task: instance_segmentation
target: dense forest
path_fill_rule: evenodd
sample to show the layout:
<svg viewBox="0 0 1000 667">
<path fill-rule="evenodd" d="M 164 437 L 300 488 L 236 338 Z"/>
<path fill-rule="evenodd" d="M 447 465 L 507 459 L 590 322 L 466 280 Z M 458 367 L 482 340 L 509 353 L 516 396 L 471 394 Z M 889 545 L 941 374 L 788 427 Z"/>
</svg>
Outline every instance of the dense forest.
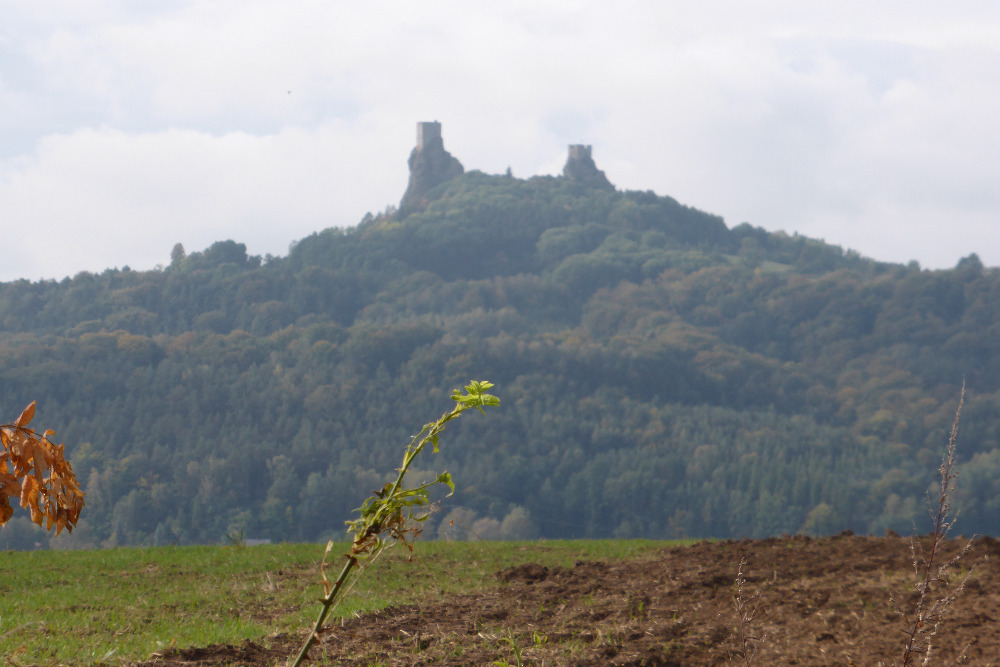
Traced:
<svg viewBox="0 0 1000 667">
<path fill-rule="evenodd" d="M 22 548 L 218 542 L 232 535 L 275 540 L 317 540 L 339 535 L 352 510 L 393 471 L 409 435 L 450 407 L 450 391 L 472 379 L 490 379 L 503 404 L 489 415 L 465 418 L 443 436 L 441 453 L 418 462 L 428 470 L 449 469 L 459 488 L 428 523 L 427 535 L 460 539 L 470 530 L 487 539 L 582 537 L 725 537 L 925 530 L 925 498 L 947 440 L 963 379 L 969 390 L 960 434 L 959 532 L 1000 533 L 1000 273 L 971 254 L 950 271 L 881 263 L 812 239 L 737 225 L 650 192 L 620 192 L 553 177 L 521 179 L 470 172 L 432 190 L 422 211 L 368 215 L 355 228 L 326 230 L 296 242 L 286 257 L 249 257 L 243 244 L 228 240 L 191 254 L 176 245 L 167 267 L 147 272 L 114 269 L 55 281 L 0 283 L 0 404 L 12 420 L 30 400 L 38 400 L 37 424 L 57 431 L 87 492 L 87 505 L 74 535 L 49 539 L 20 514 L 0 533 L 0 547 Z"/>
</svg>

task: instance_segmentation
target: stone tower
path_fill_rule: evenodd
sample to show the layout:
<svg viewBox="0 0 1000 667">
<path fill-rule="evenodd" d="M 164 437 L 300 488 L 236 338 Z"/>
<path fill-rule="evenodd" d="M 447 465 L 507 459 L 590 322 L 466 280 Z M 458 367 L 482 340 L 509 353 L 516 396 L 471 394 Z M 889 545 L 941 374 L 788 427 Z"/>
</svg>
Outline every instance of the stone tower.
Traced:
<svg viewBox="0 0 1000 667">
<path fill-rule="evenodd" d="M 417 142 L 416 149 L 422 149 L 427 144 L 432 143 L 437 140 L 441 140 L 443 148 L 443 141 L 441 137 L 441 123 L 437 121 L 431 122 L 417 122 Z"/>
<path fill-rule="evenodd" d="M 569 145 L 569 151 L 568 160 L 573 161 L 592 161 L 592 145 L 585 145 L 579 144 L 577 145 Z"/>
<path fill-rule="evenodd" d="M 598 170 L 592 156 L 592 145 L 569 145 L 568 158 L 563 170 L 563 177 L 580 182 L 592 187 L 614 190 L 613 186 L 602 171 Z"/>
<path fill-rule="evenodd" d="M 440 122 L 417 122 L 417 142 L 408 159 L 408 164 L 410 173 L 408 186 L 399 206 L 400 215 L 405 215 L 423 208 L 427 203 L 423 196 L 431 189 L 464 173 L 464 168 L 459 161 L 444 149 Z"/>
</svg>

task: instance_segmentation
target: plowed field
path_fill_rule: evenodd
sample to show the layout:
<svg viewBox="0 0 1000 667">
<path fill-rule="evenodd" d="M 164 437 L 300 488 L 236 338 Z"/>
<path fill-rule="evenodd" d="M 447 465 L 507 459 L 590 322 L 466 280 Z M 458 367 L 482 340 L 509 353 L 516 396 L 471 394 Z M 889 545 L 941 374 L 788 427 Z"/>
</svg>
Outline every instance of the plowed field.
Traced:
<svg viewBox="0 0 1000 667">
<path fill-rule="evenodd" d="M 750 637 L 754 665 L 890 665 L 899 662 L 904 644 L 907 616 L 916 603 L 914 567 L 908 538 L 841 536 L 823 539 L 788 537 L 760 541 L 710 542 L 666 549 L 651 559 L 626 562 L 580 562 L 569 568 L 524 564 L 495 574 L 499 586 L 478 596 L 457 595 L 425 605 L 395 606 L 338 623 L 324 635 L 323 650 L 315 653 L 316 663 L 361 666 L 474 665 L 519 664 L 556 666 L 627 665 L 706 665 L 747 664 L 739 641 L 740 631 Z M 951 570 L 950 587 L 966 582 L 932 641 L 931 664 L 1000 665 L 1000 541 L 981 537 Z M 257 666 L 283 664 L 300 646 L 304 636 L 279 635 L 240 645 L 170 650 L 152 657 L 148 665 L 185 666 L 235 664 Z M 746 603 L 759 593 L 759 616 L 743 623 L 735 608 L 737 572 L 744 557 L 747 561 L 742 597 Z M 948 542 L 946 556 L 956 555 L 965 541 Z M 948 589 L 942 586 L 932 592 L 934 600 L 945 596 Z"/>
</svg>

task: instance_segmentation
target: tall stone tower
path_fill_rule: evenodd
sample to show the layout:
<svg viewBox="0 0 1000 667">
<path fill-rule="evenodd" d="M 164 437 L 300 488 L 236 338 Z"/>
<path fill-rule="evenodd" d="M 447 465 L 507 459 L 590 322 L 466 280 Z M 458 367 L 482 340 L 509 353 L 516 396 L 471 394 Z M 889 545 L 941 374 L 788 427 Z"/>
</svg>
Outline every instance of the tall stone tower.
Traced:
<svg viewBox="0 0 1000 667">
<path fill-rule="evenodd" d="M 592 156 L 592 145 L 569 145 L 568 158 L 563 170 L 563 176 L 569 179 L 581 182 L 592 187 L 614 190 L 613 186 L 602 171 L 598 170 Z"/>
<path fill-rule="evenodd" d="M 410 174 L 408 186 L 399 206 L 400 215 L 405 215 L 423 208 L 426 204 L 424 194 L 431 189 L 464 173 L 464 168 L 459 161 L 444 149 L 440 122 L 417 122 L 417 142 L 408 159 Z"/>
<path fill-rule="evenodd" d="M 441 137 L 441 123 L 437 121 L 431 122 L 417 122 L 417 142 L 416 149 L 422 149 L 427 144 L 432 143 L 437 140 L 441 141 L 443 148 L 443 141 Z"/>
</svg>

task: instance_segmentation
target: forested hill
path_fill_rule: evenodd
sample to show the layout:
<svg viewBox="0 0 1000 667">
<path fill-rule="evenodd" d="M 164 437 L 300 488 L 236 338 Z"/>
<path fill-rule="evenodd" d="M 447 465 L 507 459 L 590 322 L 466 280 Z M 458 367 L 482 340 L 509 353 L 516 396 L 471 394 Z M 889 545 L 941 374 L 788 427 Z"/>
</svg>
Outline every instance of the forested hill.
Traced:
<svg viewBox="0 0 1000 667">
<path fill-rule="evenodd" d="M 761 536 L 784 533 L 911 531 L 925 519 L 923 500 L 945 445 L 963 377 L 970 389 L 960 436 L 959 532 L 1000 534 L 1000 385 L 1000 274 L 970 255 L 949 272 L 879 263 L 808 238 L 769 233 L 745 224 L 729 230 L 721 219 L 651 193 L 591 189 L 564 178 L 517 179 L 471 172 L 434 189 L 419 213 L 369 216 L 353 229 L 324 231 L 297 242 L 286 258 L 248 257 L 243 245 L 229 240 L 187 255 L 177 246 L 168 267 L 152 272 L 113 270 L 52 282 L 0 284 L 0 402 L 11 418 L 37 398 L 39 425 L 57 430 L 88 493 L 80 528 L 61 546 L 217 542 L 229 533 L 276 540 L 314 540 L 338 533 L 352 509 L 394 469 L 409 434 L 450 407 L 450 391 L 472 379 L 492 380 L 503 405 L 491 414 L 467 419 L 444 434 L 442 452 L 421 465 L 451 471 L 459 487 L 428 529 L 443 536 L 471 525 L 483 537 Z M 19 517 L 0 533 L 0 545 L 23 547 L 46 540 Z"/>
</svg>

